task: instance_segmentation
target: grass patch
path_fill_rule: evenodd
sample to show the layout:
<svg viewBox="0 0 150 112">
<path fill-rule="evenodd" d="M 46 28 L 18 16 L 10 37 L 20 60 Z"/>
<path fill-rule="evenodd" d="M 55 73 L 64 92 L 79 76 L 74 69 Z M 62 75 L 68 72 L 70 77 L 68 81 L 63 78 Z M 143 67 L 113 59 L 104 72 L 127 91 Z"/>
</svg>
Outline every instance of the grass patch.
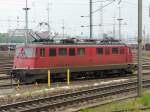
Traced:
<svg viewBox="0 0 150 112">
<path fill-rule="evenodd" d="M 84 109 L 79 112 L 93 112 L 93 109 Z"/>
<path fill-rule="evenodd" d="M 148 107 L 146 106 L 150 106 L 150 93 L 146 93 L 140 98 L 140 102 L 142 105 Z"/>
<path fill-rule="evenodd" d="M 139 110 L 140 107 L 150 107 L 150 90 L 149 92 L 145 92 L 141 98 L 138 98 L 126 100 L 117 102 L 109 103 L 111 104 L 103 105 L 98 107 L 87 109 L 80 110 L 79 112 L 110 112 L 120 110 L 124 110 L 133 109 L 134 107 L 135 111 L 133 112 L 150 112 L 150 110 L 144 111 Z"/>
<path fill-rule="evenodd" d="M 103 106 L 88 109 L 84 109 L 78 112 L 110 112 L 120 110 L 124 109 L 122 110 L 125 110 L 130 109 L 134 107 L 137 107 L 138 105 L 137 101 L 138 100 L 134 99 L 130 101 L 127 101 L 115 102 L 105 105 L 101 105 Z"/>
</svg>

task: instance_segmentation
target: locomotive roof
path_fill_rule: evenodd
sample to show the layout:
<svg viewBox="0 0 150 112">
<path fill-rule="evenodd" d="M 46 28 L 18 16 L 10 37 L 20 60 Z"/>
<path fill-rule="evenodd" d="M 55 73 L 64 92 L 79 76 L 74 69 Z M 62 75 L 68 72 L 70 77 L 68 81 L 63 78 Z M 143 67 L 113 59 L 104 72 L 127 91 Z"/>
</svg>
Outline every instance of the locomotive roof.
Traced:
<svg viewBox="0 0 150 112">
<path fill-rule="evenodd" d="M 128 46 L 125 44 L 29 44 L 25 46 L 30 47 L 50 47 L 48 46 L 57 47 L 67 47 L 65 46 L 70 47 L 76 47 L 74 46 L 78 47 L 82 46 L 86 47 L 91 46 Z M 16 46 L 19 47 L 23 47 L 26 45 L 18 45 L 20 46 Z"/>
</svg>

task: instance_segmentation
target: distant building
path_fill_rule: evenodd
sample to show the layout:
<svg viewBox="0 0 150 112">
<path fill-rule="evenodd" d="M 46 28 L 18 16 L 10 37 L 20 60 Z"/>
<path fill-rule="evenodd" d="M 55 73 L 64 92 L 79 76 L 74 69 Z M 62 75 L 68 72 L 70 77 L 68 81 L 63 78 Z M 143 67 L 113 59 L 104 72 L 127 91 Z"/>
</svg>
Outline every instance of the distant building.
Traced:
<svg viewBox="0 0 150 112">
<path fill-rule="evenodd" d="M 25 37 L 26 29 L 16 29 L 12 30 L 9 30 L 8 33 L 10 37 Z M 27 30 L 30 32 L 33 32 L 32 29 Z"/>
</svg>

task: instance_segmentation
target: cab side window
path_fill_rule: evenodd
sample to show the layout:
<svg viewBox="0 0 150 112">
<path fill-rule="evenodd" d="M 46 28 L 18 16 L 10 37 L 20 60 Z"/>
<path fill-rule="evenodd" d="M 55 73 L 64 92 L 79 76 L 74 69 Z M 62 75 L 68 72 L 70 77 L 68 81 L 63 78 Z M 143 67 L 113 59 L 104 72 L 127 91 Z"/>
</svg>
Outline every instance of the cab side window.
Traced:
<svg viewBox="0 0 150 112">
<path fill-rule="evenodd" d="M 75 48 L 69 48 L 69 56 L 75 56 Z"/>
<path fill-rule="evenodd" d="M 34 55 L 36 58 L 37 54 L 37 48 L 34 48 Z"/>
<path fill-rule="evenodd" d="M 78 48 L 77 51 L 77 55 L 80 56 L 84 56 L 85 54 L 85 48 Z"/>
<path fill-rule="evenodd" d="M 96 48 L 96 54 L 98 55 L 102 55 L 103 53 L 103 48 Z"/>
<path fill-rule="evenodd" d="M 49 56 L 56 56 L 56 48 L 50 48 L 49 51 Z"/>
<path fill-rule="evenodd" d="M 59 48 L 59 56 L 66 56 L 67 54 L 67 49 L 65 48 Z"/>
<path fill-rule="evenodd" d="M 118 48 L 112 48 L 112 54 L 118 54 Z"/>
<path fill-rule="evenodd" d="M 40 56 L 43 57 L 45 56 L 45 48 L 40 48 Z"/>
</svg>

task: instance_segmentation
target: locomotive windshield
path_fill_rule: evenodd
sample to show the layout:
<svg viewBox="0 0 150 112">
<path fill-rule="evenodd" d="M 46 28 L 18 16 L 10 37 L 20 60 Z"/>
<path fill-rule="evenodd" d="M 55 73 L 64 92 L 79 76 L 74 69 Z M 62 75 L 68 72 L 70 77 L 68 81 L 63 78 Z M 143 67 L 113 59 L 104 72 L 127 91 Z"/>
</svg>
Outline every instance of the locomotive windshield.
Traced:
<svg viewBox="0 0 150 112">
<path fill-rule="evenodd" d="M 17 56 L 15 57 L 32 57 L 32 48 L 17 48 L 16 51 L 15 55 Z"/>
<path fill-rule="evenodd" d="M 32 49 L 30 48 L 25 48 L 25 57 L 32 57 Z"/>
<path fill-rule="evenodd" d="M 19 56 L 19 49 L 17 48 L 15 52 L 15 55 L 18 56 Z"/>
</svg>

